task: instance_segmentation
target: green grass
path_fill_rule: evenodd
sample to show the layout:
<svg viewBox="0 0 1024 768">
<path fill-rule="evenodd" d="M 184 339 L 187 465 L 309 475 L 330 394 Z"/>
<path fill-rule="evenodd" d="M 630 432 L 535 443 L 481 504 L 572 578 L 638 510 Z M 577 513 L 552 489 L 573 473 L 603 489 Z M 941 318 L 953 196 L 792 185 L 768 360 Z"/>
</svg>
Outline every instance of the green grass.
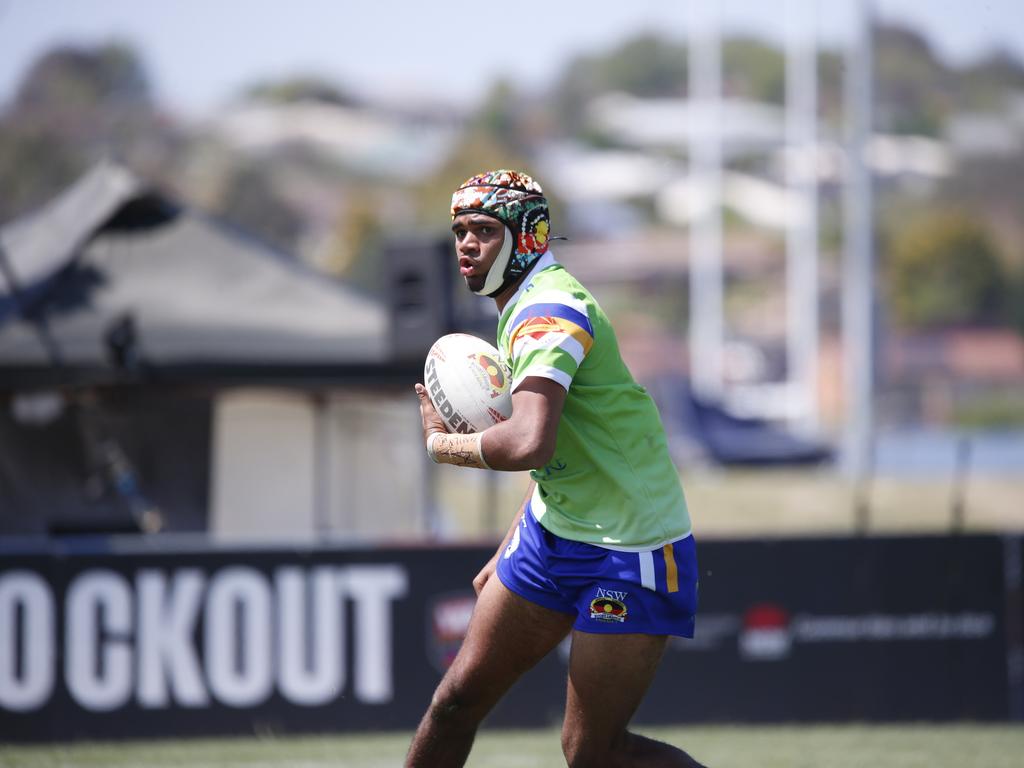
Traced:
<svg viewBox="0 0 1024 768">
<path fill-rule="evenodd" d="M 950 725 L 876 726 L 723 726 L 639 729 L 644 733 L 680 745 L 711 768 L 972 768 L 1020 768 L 1024 763 L 1024 726 L 956 724 Z M 62 746 L 0 747 L 0 766 L 7 768 L 164 768 L 175 766 L 202 768 L 388 768 L 401 765 L 410 734 L 341 735 L 326 737 L 281 737 L 81 744 Z M 557 731 L 484 731 L 479 737 L 468 765 L 477 768 L 543 768 L 563 766 Z"/>
</svg>

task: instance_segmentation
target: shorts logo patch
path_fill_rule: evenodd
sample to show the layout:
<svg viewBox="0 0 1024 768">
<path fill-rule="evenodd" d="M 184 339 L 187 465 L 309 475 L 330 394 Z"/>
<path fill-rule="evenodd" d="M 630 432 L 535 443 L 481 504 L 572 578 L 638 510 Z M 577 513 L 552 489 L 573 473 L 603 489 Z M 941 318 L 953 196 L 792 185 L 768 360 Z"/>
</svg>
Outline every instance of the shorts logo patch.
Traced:
<svg viewBox="0 0 1024 768">
<path fill-rule="evenodd" d="M 597 587 L 597 596 L 590 602 L 590 618 L 601 621 L 622 623 L 626 620 L 628 611 L 624 601 L 628 593 L 621 591 L 612 591 Z"/>
</svg>

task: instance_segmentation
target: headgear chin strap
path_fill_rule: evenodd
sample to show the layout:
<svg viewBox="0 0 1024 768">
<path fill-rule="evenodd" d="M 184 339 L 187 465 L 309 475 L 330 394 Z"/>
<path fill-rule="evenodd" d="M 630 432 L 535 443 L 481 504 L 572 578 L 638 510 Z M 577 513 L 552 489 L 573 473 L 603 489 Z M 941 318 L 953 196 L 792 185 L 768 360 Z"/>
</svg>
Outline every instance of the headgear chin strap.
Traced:
<svg viewBox="0 0 1024 768">
<path fill-rule="evenodd" d="M 500 250 L 485 279 L 484 285 L 480 289 L 472 292 L 478 295 L 492 297 L 505 289 L 505 274 L 513 248 L 513 235 L 506 225 L 504 229 L 505 236 Z"/>
<path fill-rule="evenodd" d="M 477 294 L 493 297 L 504 291 L 523 275 L 547 251 L 550 225 L 547 201 L 539 184 L 526 174 L 512 170 L 502 169 L 477 175 L 465 181 L 453 195 L 451 209 L 452 219 L 463 212 L 479 212 L 495 217 L 506 226 L 505 240 L 499 254 L 487 275 L 484 286 Z"/>
</svg>

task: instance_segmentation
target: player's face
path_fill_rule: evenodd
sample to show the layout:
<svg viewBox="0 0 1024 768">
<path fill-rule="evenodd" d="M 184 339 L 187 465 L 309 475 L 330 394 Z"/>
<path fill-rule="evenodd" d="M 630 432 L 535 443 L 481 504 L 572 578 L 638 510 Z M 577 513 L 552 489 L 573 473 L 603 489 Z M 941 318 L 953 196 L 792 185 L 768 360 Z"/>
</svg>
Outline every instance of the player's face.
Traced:
<svg viewBox="0 0 1024 768">
<path fill-rule="evenodd" d="M 483 214 L 467 212 L 459 215 L 453 220 L 452 229 L 455 237 L 460 273 L 464 278 L 470 290 L 477 291 L 483 288 L 487 275 L 502 247 L 505 235 L 505 228 L 499 220 Z"/>
</svg>

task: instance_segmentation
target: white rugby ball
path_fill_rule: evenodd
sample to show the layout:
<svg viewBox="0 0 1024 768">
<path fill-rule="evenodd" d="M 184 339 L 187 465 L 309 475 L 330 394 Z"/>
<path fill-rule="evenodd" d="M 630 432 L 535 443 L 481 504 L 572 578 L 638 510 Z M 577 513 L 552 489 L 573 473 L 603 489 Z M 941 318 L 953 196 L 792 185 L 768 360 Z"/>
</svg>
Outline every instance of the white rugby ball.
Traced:
<svg viewBox="0 0 1024 768">
<path fill-rule="evenodd" d="M 431 346 L 426 359 L 424 371 L 424 384 L 431 400 L 450 432 L 468 433 L 479 432 L 510 417 L 512 412 L 509 371 L 501 362 L 497 349 L 480 338 L 467 334 L 456 333 L 442 336 Z"/>
</svg>

